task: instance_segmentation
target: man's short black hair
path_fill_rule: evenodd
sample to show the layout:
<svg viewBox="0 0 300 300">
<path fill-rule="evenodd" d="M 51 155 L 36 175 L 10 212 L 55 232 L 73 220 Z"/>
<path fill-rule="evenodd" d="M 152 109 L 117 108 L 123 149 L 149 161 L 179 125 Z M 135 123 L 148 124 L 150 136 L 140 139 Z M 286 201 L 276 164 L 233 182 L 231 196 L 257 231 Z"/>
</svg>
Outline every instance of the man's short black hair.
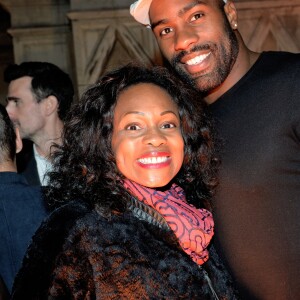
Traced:
<svg viewBox="0 0 300 300">
<path fill-rule="evenodd" d="M 26 76 L 32 77 L 32 81 L 31 84 L 32 88 L 32 92 L 35 96 L 37 102 L 39 102 L 51 95 L 56 97 L 58 101 L 58 107 L 59 105 L 58 114 L 60 119 L 64 120 L 66 115 L 70 108 L 73 100 L 74 94 L 74 89 L 73 84 L 68 74 L 61 70 L 60 68 L 53 64 L 48 62 L 24 62 L 18 65 L 16 64 L 9 65 L 4 72 L 4 78 L 5 82 L 9 83 L 12 81 L 20 78 Z"/>
</svg>

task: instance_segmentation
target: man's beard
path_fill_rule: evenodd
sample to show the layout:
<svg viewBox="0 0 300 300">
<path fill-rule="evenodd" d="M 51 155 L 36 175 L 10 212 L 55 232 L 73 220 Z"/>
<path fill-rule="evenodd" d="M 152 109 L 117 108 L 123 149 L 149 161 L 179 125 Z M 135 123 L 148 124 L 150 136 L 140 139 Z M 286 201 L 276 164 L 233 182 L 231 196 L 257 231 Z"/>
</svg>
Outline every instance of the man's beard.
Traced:
<svg viewBox="0 0 300 300">
<path fill-rule="evenodd" d="M 230 26 L 230 25 L 225 17 L 224 30 L 225 28 L 225 36 L 223 40 L 224 42 L 218 45 L 214 43 L 208 43 L 201 45 L 197 45 L 192 48 L 189 52 L 183 51 L 174 56 L 170 63 L 175 70 L 181 78 L 184 81 L 202 93 L 206 94 L 216 88 L 223 83 L 229 74 L 235 62 L 238 55 L 239 49 L 238 41 L 236 36 Z M 201 73 L 197 74 L 193 77 L 186 71 L 180 66 L 180 59 L 187 54 L 202 50 L 207 50 L 211 51 L 211 55 L 214 55 L 217 63 L 216 66 L 210 73 L 202 74 Z"/>
</svg>

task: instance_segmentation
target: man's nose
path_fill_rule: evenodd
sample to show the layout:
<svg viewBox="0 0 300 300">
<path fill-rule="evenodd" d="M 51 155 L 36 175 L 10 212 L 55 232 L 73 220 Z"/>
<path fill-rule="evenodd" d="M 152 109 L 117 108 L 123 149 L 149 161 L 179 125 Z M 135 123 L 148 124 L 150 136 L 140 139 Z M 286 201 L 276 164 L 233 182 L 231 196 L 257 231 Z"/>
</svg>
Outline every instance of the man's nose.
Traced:
<svg viewBox="0 0 300 300">
<path fill-rule="evenodd" d="M 9 101 L 8 103 L 7 101 L 6 109 L 8 114 L 10 118 L 10 119 L 14 121 L 15 117 L 15 109 L 13 108 L 13 104 Z"/>
<path fill-rule="evenodd" d="M 175 38 L 175 43 L 174 47 L 176 51 L 188 50 L 188 49 L 196 43 L 197 43 L 199 37 L 197 32 L 195 32 L 194 28 L 184 28 L 177 30 Z"/>
</svg>

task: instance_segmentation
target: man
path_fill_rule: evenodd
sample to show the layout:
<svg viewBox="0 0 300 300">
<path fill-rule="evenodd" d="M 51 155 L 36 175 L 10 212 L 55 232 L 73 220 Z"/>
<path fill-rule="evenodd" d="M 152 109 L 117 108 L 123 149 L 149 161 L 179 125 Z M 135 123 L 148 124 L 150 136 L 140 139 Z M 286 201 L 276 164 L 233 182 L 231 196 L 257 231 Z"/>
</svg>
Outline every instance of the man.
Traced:
<svg viewBox="0 0 300 300">
<path fill-rule="evenodd" d="M 6 108 L 10 117 L 19 129 L 22 139 L 32 140 L 33 146 L 27 142 L 26 149 L 17 160 L 18 171 L 24 174 L 31 185 L 47 185 L 47 178 L 44 176 L 47 171 L 51 170 L 51 146 L 55 143 L 60 143 L 64 120 L 73 100 L 74 91 L 72 82 L 69 76 L 59 68 L 51 63 L 43 62 L 25 62 L 18 65 L 11 65 L 4 71 L 4 80 L 9 83 Z"/>
<path fill-rule="evenodd" d="M 0 276 L 9 290 L 11 290 L 14 278 L 21 265 L 23 257 L 32 236 L 46 214 L 46 210 L 42 200 L 40 189 L 39 187 L 33 187 L 29 186 L 25 179 L 21 174 L 17 174 L 17 170 L 15 162 L 16 153 L 20 151 L 22 147 L 22 141 L 19 134 L 18 128 L 15 129 L 4 107 L 0 104 L 0 242 Z"/>
<path fill-rule="evenodd" d="M 237 12 L 233 1 L 213 0 L 140 0 L 131 5 L 131 13 L 137 21 L 151 28 L 156 38 L 161 51 L 172 67 L 182 79 L 188 82 L 203 95 L 216 122 L 216 128 L 223 141 L 221 156 L 220 185 L 214 201 L 214 213 L 216 224 L 216 245 L 232 273 L 240 289 L 242 299 L 300 299 L 300 224 L 300 91 L 300 55 L 281 52 L 264 52 L 260 54 L 252 52 L 246 47 L 238 30 L 238 21 Z"/>
</svg>

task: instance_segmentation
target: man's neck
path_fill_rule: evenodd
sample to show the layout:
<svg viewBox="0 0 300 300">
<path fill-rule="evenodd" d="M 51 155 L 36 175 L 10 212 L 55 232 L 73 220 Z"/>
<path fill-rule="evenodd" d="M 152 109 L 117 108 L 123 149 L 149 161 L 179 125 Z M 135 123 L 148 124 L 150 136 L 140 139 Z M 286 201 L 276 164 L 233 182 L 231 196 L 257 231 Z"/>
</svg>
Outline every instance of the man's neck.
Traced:
<svg viewBox="0 0 300 300">
<path fill-rule="evenodd" d="M 8 161 L 0 163 L 0 172 L 17 172 L 17 169 L 15 163 L 12 161 Z"/>
<path fill-rule="evenodd" d="M 51 147 L 55 144 L 61 144 L 61 136 L 63 128 L 63 124 L 60 120 L 58 123 L 57 121 L 55 126 L 51 125 L 50 129 L 46 127 L 39 135 L 35 136 L 32 140 L 34 144 L 37 154 L 43 157 L 48 158 L 50 157 L 51 151 Z"/>
<path fill-rule="evenodd" d="M 34 143 L 34 147 L 36 152 L 38 155 L 47 159 L 49 159 L 49 158 L 51 154 L 51 149 L 54 144 L 61 144 L 61 138 L 56 138 L 58 139 L 54 139 L 46 141 L 42 144 L 38 144 Z"/>
</svg>

